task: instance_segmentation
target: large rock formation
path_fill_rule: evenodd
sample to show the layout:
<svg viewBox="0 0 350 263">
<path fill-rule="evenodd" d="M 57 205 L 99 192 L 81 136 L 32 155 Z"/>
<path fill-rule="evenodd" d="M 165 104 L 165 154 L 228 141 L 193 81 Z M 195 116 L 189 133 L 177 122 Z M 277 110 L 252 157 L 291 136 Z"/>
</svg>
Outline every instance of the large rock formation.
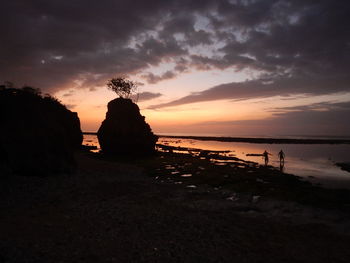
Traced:
<svg viewBox="0 0 350 263">
<path fill-rule="evenodd" d="M 49 96 L 42 97 L 36 90 L 29 88 L 18 89 L 1 87 L 0 92 L 0 166 L 4 167 L 11 172 L 28 175 L 37 175 L 41 176 L 56 173 L 68 173 L 73 171 L 75 167 L 75 163 L 73 153 L 75 148 L 81 145 L 83 137 L 81 132 L 79 119 L 76 113 L 70 111 L 55 99 Z"/>
<path fill-rule="evenodd" d="M 155 144 L 158 138 L 153 134 L 149 125 L 145 122 L 145 118 L 140 113 L 139 107 L 129 99 L 118 98 L 108 102 L 108 111 L 106 115 L 106 119 L 102 122 L 97 134 L 100 145 L 103 152 L 108 154 L 127 155 L 145 155 L 153 153 L 155 149 Z"/>
</svg>

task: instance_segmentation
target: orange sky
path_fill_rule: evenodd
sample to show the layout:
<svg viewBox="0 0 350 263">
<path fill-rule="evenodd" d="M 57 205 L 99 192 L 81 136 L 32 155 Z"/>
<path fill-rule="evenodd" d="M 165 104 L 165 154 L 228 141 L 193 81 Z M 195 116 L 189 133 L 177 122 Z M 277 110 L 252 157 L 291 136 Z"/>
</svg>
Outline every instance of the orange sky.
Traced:
<svg viewBox="0 0 350 263">
<path fill-rule="evenodd" d="M 296 107 L 306 105 L 314 104 L 330 100 L 339 102 L 348 100 L 349 96 L 341 94 L 322 96 L 304 96 L 298 95 L 290 97 L 274 96 L 267 98 L 260 98 L 235 101 L 231 99 L 192 103 L 178 106 L 168 107 L 157 109 L 148 109 L 148 106 L 174 100 L 187 95 L 190 88 L 193 92 L 203 90 L 218 83 L 234 81 L 242 81 L 244 78 L 249 79 L 250 76 L 246 74 L 237 74 L 227 71 L 213 71 L 209 72 L 193 72 L 174 79 L 166 80 L 156 84 L 150 84 L 139 86 L 138 91 L 141 92 L 147 91 L 154 92 L 158 92 L 164 95 L 148 101 L 141 101 L 138 104 L 141 109 L 141 114 L 145 116 L 147 121 L 151 126 L 155 133 L 172 134 L 191 134 L 236 136 L 243 135 L 266 135 L 276 132 L 272 135 L 278 135 L 279 132 L 269 125 L 265 127 L 260 124 L 228 124 L 226 122 L 260 120 L 275 118 L 275 108 Z M 87 131 L 96 132 L 104 118 L 107 108 L 107 103 L 116 97 L 114 93 L 106 88 L 106 86 L 100 86 L 93 90 L 85 89 L 60 91 L 55 94 L 62 102 L 73 110 L 78 112 L 81 122 L 82 130 Z M 135 78 L 135 82 L 141 79 Z"/>
<path fill-rule="evenodd" d="M 43 4 L 12 0 L 1 3 L 4 11 L 0 17 L 0 34 L 7 40 L 1 42 L 0 63 L 0 84 L 9 81 L 20 87 L 26 85 L 41 89 L 43 94 L 48 93 L 54 95 L 72 110 L 78 112 L 83 131 L 97 131 L 105 115 L 107 103 L 116 96 L 104 86 L 108 80 L 115 77 L 123 76 L 142 84 L 139 88 L 141 111 L 156 133 L 214 134 L 231 136 L 238 135 L 350 135 L 350 85 L 350 38 L 348 22 L 350 2 L 329 0 L 317 1 L 297 1 L 283 0 L 273 1 L 231 0 L 181 1 L 177 0 L 157 1 L 104 1 L 103 5 L 98 1 L 47 1 Z"/>
</svg>

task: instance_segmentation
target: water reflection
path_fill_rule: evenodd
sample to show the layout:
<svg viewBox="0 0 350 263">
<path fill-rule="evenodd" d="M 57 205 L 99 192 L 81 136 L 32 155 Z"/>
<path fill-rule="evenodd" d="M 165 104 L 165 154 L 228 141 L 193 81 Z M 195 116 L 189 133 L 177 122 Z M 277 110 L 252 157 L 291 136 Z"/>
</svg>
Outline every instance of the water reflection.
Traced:
<svg viewBox="0 0 350 263">
<path fill-rule="evenodd" d="M 244 143 L 230 142 L 204 141 L 189 139 L 174 139 L 162 137 L 158 141 L 158 143 L 173 146 L 177 146 L 219 151 L 230 151 L 227 156 L 236 157 L 244 160 L 258 163 L 264 165 L 266 160 L 262 154 L 266 150 L 270 155 L 268 159 L 268 165 L 271 165 L 284 172 L 294 174 L 302 177 L 314 183 L 320 183 L 329 187 L 335 187 L 350 188 L 350 173 L 342 170 L 333 164 L 336 162 L 350 162 L 350 145 L 314 145 L 292 144 L 262 144 Z M 96 135 L 84 135 L 84 144 L 100 147 Z M 281 150 L 283 153 L 283 159 L 280 154 Z"/>
<path fill-rule="evenodd" d="M 157 142 L 162 144 L 166 143 L 172 146 L 190 147 L 203 149 L 220 151 L 231 150 L 230 154 L 238 158 L 248 161 L 256 162 L 261 165 L 265 165 L 265 159 L 263 155 L 265 150 L 272 155 L 268 155 L 268 164 L 277 168 L 284 172 L 294 174 L 300 176 L 304 179 L 316 184 L 319 183 L 328 187 L 344 188 L 350 188 L 350 173 L 342 170 L 333 164 L 337 162 L 350 162 L 350 145 L 317 145 L 295 144 L 259 144 L 231 142 L 204 141 L 189 139 L 174 139 L 163 137 Z M 283 156 L 279 153 L 283 151 Z"/>
<path fill-rule="evenodd" d="M 98 152 L 100 151 L 100 147 L 97 136 L 95 135 L 90 135 L 84 134 L 83 141 L 83 145 L 92 146 L 94 146 L 98 149 L 89 150 L 92 152 Z"/>
<path fill-rule="evenodd" d="M 282 162 L 280 159 L 280 167 L 279 168 L 281 172 L 284 172 L 284 159 Z"/>
</svg>

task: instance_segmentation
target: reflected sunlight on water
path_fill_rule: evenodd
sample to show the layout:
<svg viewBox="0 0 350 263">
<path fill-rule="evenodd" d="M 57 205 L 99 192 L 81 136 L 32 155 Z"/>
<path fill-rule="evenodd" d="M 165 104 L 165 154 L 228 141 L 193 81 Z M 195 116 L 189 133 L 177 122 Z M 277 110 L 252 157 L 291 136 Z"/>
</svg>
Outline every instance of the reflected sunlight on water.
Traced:
<svg viewBox="0 0 350 263">
<path fill-rule="evenodd" d="M 279 168 L 278 152 L 282 149 L 286 155 L 284 172 L 293 174 L 301 177 L 313 183 L 320 183 L 325 186 L 330 187 L 343 187 L 350 188 L 350 173 L 342 170 L 333 164 L 337 162 L 350 162 L 350 145 L 343 144 L 335 145 L 285 144 L 260 144 L 232 142 L 205 141 L 190 139 L 177 139 L 162 137 L 158 139 L 158 143 L 171 146 L 177 146 L 202 149 L 207 150 L 223 151 L 227 150 L 231 151 L 230 155 L 244 160 L 256 162 L 263 165 L 265 160 L 260 156 L 247 156 L 247 154 L 261 154 L 266 150 L 271 153 L 269 165 Z M 84 144 L 99 147 L 98 140 L 96 135 L 84 135 Z"/>
<path fill-rule="evenodd" d="M 100 150 L 100 146 L 98 140 L 97 135 L 84 134 L 83 137 L 83 145 L 91 146 L 95 146 L 98 148 L 95 150 L 90 150 L 93 152 L 99 152 Z"/>
</svg>

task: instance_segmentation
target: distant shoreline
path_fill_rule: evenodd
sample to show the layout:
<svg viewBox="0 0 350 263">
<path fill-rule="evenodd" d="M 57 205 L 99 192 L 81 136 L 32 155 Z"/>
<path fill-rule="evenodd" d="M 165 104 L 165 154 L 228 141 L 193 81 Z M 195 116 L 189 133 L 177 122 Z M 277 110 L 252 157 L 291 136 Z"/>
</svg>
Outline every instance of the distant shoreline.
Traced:
<svg viewBox="0 0 350 263">
<path fill-rule="evenodd" d="M 342 139 L 298 139 L 276 138 L 255 138 L 233 137 L 227 137 L 205 136 L 184 136 L 162 135 L 156 135 L 163 138 L 184 139 L 189 139 L 205 141 L 209 141 L 232 142 L 254 143 L 265 144 L 350 144 L 350 140 Z M 88 135 L 97 135 L 97 132 L 83 132 L 83 134 Z"/>
</svg>

